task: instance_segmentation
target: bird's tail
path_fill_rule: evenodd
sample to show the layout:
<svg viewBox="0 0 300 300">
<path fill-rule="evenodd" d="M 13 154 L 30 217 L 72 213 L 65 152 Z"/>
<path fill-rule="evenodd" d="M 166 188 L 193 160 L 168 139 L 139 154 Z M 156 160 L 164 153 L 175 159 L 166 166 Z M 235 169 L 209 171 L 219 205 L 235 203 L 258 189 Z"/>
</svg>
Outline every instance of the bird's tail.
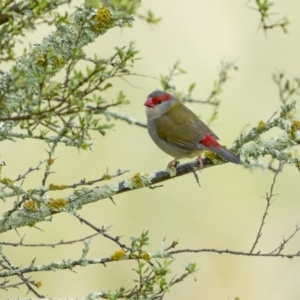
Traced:
<svg viewBox="0 0 300 300">
<path fill-rule="evenodd" d="M 227 149 L 220 146 L 221 147 L 211 147 L 209 148 L 221 157 L 226 160 L 233 163 L 240 164 L 241 164 L 241 161 L 239 157 Z"/>
</svg>

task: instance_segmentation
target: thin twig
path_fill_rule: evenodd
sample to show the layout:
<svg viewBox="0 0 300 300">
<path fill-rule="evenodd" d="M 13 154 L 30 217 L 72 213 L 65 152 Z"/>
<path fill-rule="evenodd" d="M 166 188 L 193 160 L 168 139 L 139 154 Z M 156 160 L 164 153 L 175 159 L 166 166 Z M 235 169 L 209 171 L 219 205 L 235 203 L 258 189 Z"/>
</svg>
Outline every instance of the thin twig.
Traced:
<svg viewBox="0 0 300 300">
<path fill-rule="evenodd" d="M 258 252 L 254 253 L 239 251 L 235 251 L 227 249 L 225 250 L 212 249 L 206 248 L 202 248 L 204 249 L 188 249 L 174 250 L 169 252 L 170 255 L 178 254 L 183 253 L 211 253 L 226 254 L 243 256 L 260 257 L 277 257 L 293 259 L 292 258 L 300 257 L 300 251 L 291 254 L 271 253 L 264 253 Z"/>
<path fill-rule="evenodd" d="M 24 243 L 23 242 L 24 237 L 22 237 L 21 241 L 18 243 L 4 242 L 0 242 L 0 245 L 10 246 L 17 247 L 50 247 L 55 248 L 56 246 L 60 246 L 65 245 L 72 244 L 84 241 L 88 239 L 90 239 L 102 233 L 98 232 L 91 235 L 78 239 L 74 240 L 66 241 L 61 240 L 60 242 L 54 243 L 45 244 L 45 243 L 36 244 Z"/>
<path fill-rule="evenodd" d="M 115 237 L 113 237 L 106 233 L 108 231 L 109 227 L 107 228 L 99 228 L 94 225 L 90 222 L 85 219 L 79 215 L 75 215 L 81 222 L 87 225 L 100 234 L 104 237 L 109 239 L 116 243 L 117 244 L 123 249 L 130 250 L 131 248 L 127 246 L 123 243 L 119 242 L 120 238 L 119 236 Z"/>
<path fill-rule="evenodd" d="M 280 254 L 281 252 L 284 248 L 287 243 L 297 234 L 300 229 L 300 228 L 299 224 L 296 224 L 296 227 L 293 233 L 286 239 L 283 237 L 283 242 L 277 247 L 272 251 L 271 250 L 270 254 L 277 253 L 275 254 Z"/>
</svg>

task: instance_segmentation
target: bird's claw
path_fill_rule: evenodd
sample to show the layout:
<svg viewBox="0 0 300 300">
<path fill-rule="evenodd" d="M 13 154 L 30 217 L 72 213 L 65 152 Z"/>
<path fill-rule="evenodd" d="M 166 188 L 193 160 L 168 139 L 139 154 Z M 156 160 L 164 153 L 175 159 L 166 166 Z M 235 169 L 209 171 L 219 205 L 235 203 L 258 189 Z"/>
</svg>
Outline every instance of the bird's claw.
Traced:
<svg viewBox="0 0 300 300">
<path fill-rule="evenodd" d="M 181 163 L 179 161 L 175 161 L 174 163 L 174 167 L 177 168 L 177 166 Z"/>
<path fill-rule="evenodd" d="M 167 169 L 170 170 L 169 173 L 171 177 L 172 177 L 176 176 L 177 172 L 176 167 L 177 169 L 177 167 L 180 163 L 179 161 L 175 160 L 171 161 L 167 166 Z"/>
</svg>

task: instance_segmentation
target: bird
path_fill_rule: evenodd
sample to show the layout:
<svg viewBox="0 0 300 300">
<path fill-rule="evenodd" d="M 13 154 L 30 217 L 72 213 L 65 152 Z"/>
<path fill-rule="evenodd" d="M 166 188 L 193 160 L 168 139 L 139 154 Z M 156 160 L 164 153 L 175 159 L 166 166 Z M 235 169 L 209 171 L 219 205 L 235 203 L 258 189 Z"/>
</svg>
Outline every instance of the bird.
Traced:
<svg viewBox="0 0 300 300">
<path fill-rule="evenodd" d="M 181 102 L 172 95 L 159 89 L 149 94 L 145 103 L 146 109 L 147 125 L 148 133 L 156 145 L 162 150 L 173 158 L 166 167 L 176 171 L 177 161 L 182 158 L 192 158 L 196 157 L 202 169 L 203 165 L 201 158 L 201 154 L 205 151 L 213 151 L 222 158 L 230 162 L 237 164 L 242 164 L 239 157 L 219 144 L 217 135 L 205 124 L 188 108 Z"/>
</svg>

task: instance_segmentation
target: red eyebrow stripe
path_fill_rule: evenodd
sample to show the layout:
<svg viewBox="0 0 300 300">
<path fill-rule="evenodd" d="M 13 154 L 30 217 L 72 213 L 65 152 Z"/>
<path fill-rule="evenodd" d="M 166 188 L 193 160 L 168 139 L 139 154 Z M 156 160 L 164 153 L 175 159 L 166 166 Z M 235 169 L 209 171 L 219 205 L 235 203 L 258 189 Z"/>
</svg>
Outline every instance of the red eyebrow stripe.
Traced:
<svg viewBox="0 0 300 300">
<path fill-rule="evenodd" d="M 166 101 L 170 99 L 170 95 L 166 93 L 167 94 L 163 94 L 163 95 L 152 98 L 153 103 L 156 104 L 159 102 L 157 101 Z"/>
</svg>

